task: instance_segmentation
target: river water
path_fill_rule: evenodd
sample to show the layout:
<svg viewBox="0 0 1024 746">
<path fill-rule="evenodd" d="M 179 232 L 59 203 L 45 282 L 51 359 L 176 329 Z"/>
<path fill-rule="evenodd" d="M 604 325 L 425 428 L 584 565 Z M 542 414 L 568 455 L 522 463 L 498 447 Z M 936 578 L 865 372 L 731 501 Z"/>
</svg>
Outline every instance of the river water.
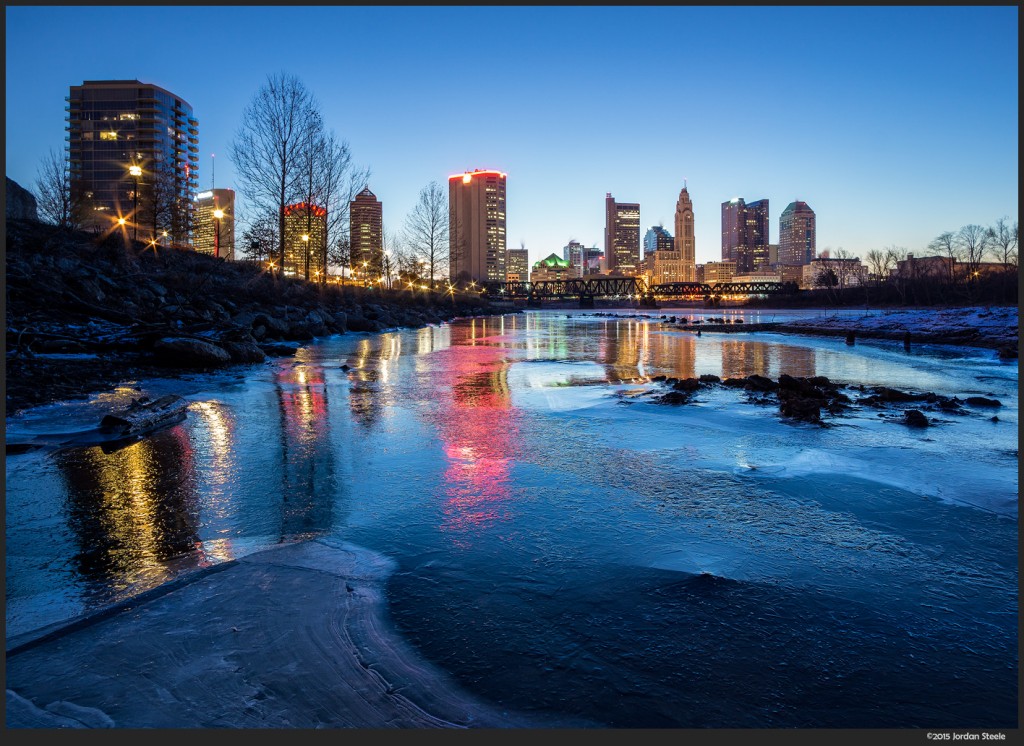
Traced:
<svg viewBox="0 0 1024 746">
<path fill-rule="evenodd" d="M 986 350 L 922 345 L 905 352 L 900 343 L 775 334 L 695 333 L 658 324 L 658 313 L 543 310 L 374 335 L 352 334 L 325 339 L 263 366 L 164 380 L 147 380 L 86 401 L 41 407 L 7 420 L 7 441 L 91 428 L 109 408 L 143 394 L 180 393 L 191 402 L 186 421 L 128 447 L 43 449 L 7 456 L 6 535 L 7 638 L 105 607 L 194 570 L 283 543 L 332 535 L 392 557 L 398 568 L 387 587 L 391 619 L 422 655 L 445 669 L 467 690 L 505 709 L 600 727 L 1016 727 L 1018 658 L 1017 367 Z M 752 375 L 826 376 L 837 382 L 999 399 L 1000 409 L 941 415 L 929 429 L 910 429 L 865 406 L 828 419 L 830 427 L 789 422 L 739 389 L 709 388 L 681 407 L 655 404 L 651 376 Z M 742 315 L 748 323 L 820 313 L 762 311 L 680 313 L 687 317 Z"/>
</svg>

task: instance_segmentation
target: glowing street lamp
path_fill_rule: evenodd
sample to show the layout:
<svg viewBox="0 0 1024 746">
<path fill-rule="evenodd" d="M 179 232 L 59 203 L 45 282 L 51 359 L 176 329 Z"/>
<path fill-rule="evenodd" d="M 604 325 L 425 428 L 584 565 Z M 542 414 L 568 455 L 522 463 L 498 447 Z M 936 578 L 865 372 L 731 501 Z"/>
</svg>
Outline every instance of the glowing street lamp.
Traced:
<svg viewBox="0 0 1024 746">
<path fill-rule="evenodd" d="M 133 177 L 134 185 L 133 198 L 134 196 L 134 211 L 133 218 L 134 222 L 133 229 L 133 240 L 137 240 L 138 210 L 138 179 L 142 174 L 142 169 L 137 165 L 132 165 L 129 169 L 129 174 Z"/>
<path fill-rule="evenodd" d="M 215 256 L 220 258 L 219 247 L 221 228 L 221 221 L 224 216 L 224 211 L 218 208 L 213 211 L 213 217 L 217 220 L 215 239 Z"/>
</svg>

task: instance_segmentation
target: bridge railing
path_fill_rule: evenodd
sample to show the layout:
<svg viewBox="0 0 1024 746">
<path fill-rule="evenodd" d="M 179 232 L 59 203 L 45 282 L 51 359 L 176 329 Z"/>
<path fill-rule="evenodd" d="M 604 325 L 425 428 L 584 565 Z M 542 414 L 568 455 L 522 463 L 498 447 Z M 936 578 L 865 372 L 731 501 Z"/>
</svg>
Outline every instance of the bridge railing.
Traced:
<svg viewBox="0 0 1024 746">
<path fill-rule="evenodd" d="M 664 283 L 648 286 L 642 277 L 584 277 L 532 282 L 490 282 L 480 283 L 485 295 L 494 298 L 556 299 L 598 297 L 697 297 L 719 297 L 729 295 L 762 295 L 792 293 L 797 289 L 795 283 L 765 282 L 718 283 L 714 284 L 691 282 Z"/>
</svg>

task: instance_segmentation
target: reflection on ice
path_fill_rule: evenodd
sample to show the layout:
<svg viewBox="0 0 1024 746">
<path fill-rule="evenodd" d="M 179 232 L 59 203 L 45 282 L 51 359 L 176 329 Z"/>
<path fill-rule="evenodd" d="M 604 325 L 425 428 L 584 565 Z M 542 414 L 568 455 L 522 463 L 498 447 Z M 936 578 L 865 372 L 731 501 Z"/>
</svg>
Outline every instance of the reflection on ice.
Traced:
<svg viewBox="0 0 1024 746">
<path fill-rule="evenodd" d="M 469 689 L 511 710 L 527 709 L 614 727 L 928 727 L 938 702 L 955 726 L 1012 727 L 1017 713 L 1017 381 L 1014 368 L 974 351 L 865 341 L 850 348 L 841 339 L 663 330 L 654 317 L 625 319 L 533 311 L 371 336 L 344 335 L 304 346 L 292 361 L 254 367 L 244 380 L 214 374 L 176 382 L 141 381 L 131 395 L 179 393 L 192 401 L 187 422 L 112 455 L 95 449 L 8 456 L 7 615 L 9 635 L 88 610 L 192 568 L 309 536 L 335 535 L 393 558 L 398 568 L 388 588 L 390 611 L 416 646 Z M 753 403 L 741 390 L 704 388 L 685 406 L 653 404 L 654 375 L 741 377 L 754 373 L 777 378 L 781 373 L 958 396 L 976 393 L 1001 400 L 996 423 L 988 410 L 948 416 L 923 432 L 877 417 L 878 411 L 855 407 L 825 428 L 783 422 L 776 407 Z M 8 431 L 45 432 L 62 411 L 74 411 L 73 428 L 96 419 L 96 404 L 25 414 Z"/>
</svg>

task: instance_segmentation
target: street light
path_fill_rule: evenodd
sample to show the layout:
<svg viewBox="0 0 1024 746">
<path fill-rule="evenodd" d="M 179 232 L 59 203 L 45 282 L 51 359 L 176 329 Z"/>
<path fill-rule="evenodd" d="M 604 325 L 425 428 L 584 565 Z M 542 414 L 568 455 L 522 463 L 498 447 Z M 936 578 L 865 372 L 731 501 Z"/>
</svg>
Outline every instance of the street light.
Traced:
<svg viewBox="0 0 1024 746">
<path fill-rule="evenodd" d="M 224 216 L 224 211 L 218 208 L 213 211 L 213 216 L 217 221 L 215 239 L 215 256 L 220 258 L 219 245 L 221 229 L 221 220 Z"/>
<path fill-rule="evenodd" d="M 137 240 L 138 210 L 138 179 L 142 172 L 141 166 L 133 165 L 129 169 L 129 174 L 133 177 L 134 185 L 133 198 L 134 196 L 133 230 L 133 240 Z"/>
<path fill-rule="evenodd" d="M 307 282 L 309 278 L 309 235 L 304 233 L 301 237 L 304 244 L 304 275 Z"/>
</svg>

